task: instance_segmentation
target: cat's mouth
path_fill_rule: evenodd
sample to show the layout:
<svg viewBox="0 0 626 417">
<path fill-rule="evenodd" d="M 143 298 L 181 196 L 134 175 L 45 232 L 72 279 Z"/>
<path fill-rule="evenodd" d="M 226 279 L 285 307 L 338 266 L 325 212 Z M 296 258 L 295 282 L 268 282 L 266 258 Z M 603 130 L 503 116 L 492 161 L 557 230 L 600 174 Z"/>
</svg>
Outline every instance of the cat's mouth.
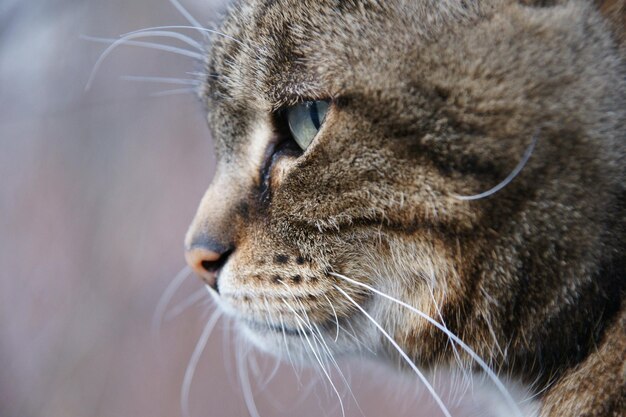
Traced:
<svg viewBox="0 0 626 417">
<path fill-rule="evenodd" d="M 283 323 L 279 324 L 274 324 L 274 323 L 258 321 L 254 319 L 244 319 L 243 322 L 246 326 L 252 330 L 260 333 L 264 333 L 269 331 L 287 336 L 312 336 L 312 332 L 305 328 L 299 328 L 291 327 Z"/>
</svg>

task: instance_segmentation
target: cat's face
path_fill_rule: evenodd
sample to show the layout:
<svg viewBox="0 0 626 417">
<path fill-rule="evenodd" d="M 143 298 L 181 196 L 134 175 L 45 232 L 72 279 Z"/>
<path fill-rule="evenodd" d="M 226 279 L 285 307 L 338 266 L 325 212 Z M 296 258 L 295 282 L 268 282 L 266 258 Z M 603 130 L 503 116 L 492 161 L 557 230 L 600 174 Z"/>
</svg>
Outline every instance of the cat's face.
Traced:
<svg viewBox="0 0 626 417">
<path fill-rule="evenodd" d="M 186 237 L 188 260 L 215 290 L 221 307 L 238 319 L 249 336 L 262 348 L 279 353 L 287 344 L 291 353 L 306 359 L 312 344 L 325 343 L 334 354 L 362 351 L 362 344 L 375 351 L 388 345 L 373 320 L 426 363 L 443 353 L 447 339 L 426 322 L 345 278 L 356 280 L 415 306 L 432 317 L 445 319 L 451 329 L 472 341 L 484 341 L 489 352 L 506 329 L 490 315 L 489 306 L 507 305 L 518 287 L 520 262 L 515 244 L 545 233 L 553 219 L 562 217 L 555 180 L 580 181 L 580 171 L 566 169 L 581 163 L 568 152 L 585 142 L 577 133 L 596 128 L 592 114 L 612 93 L 604 80 L 616 64 L 592 48 L 585 48 L 587 32 L 569 30 L 594 21 L 594 16 L 577 7 L 532 8 L 505 1 L 480 2 L 373 0 L 337 1 L 250 0 L 237 5 L 223 25 L 224 36 L 215 36 L 208 61 L 205 96 L 218 157 L 218 169 Z M 302 103 L 330 104 L 307 147 L 297 145 L 288 114 L 304 107 L 303 117 L 314 117 Z M 539 142 L 520 176 L 493 197 L 470 202 L 459 197 L 487 191 L 508 176 L 538 135 Z M 566 40 L 581 46 L 581 51 L 563 50 Z M 594 234 L 573 222 L 571 232 Z M 554 205 L 554 211 L 538 212 L 540 204 Z M 595 88 L 582 88 L 582 81 L 596 80 Z M 569 150 L 555 139 L 567 134 Z M 593 184 L 594 164 L 583 182 Z"/>
</svg>

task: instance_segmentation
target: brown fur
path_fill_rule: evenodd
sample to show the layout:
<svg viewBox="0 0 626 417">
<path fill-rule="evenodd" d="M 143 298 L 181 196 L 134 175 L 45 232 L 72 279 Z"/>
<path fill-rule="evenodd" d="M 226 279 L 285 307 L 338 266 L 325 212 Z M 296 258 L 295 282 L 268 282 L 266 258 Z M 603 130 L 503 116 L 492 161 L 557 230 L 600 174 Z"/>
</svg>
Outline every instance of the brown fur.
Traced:
<svg viewBox="0 0 626 417">
<path fill-rule="evenodd" d="M 372 348 L 394 354 L 392 348 L 334 286 L 353 295 L 422 367 L 454 363 L 454 355 L 445 335 L 414 314 L 331 275 L 334 271 L 371 285 L 409 303 L 438 320 L 437 302 L 446 326 L 499 370 L 548 388 L 542 395 L 542 416 L 617 416 L 626 414 L 625 260 L 626 200 L 626 69 L 624 59 L 624 1 L 550 1 L 546 2 L 433 0 L 246 0 L 233 7 L 221 29 L 231 38 L 215 37 L 207 65 L 209 76 L 204 92 L 219 159 L 218 172 L 187 235 L 187 247 L 202 245 L 234 249 L 218 281 L 221 301 L 230 312 L 248 324 L 268 350 L 281 341 L 258 327 L 267 319 L 286 329 L 297 329 L 298 321 L 286 304 L 300 305 L 323 330 L 333 333 L 334 314 L 357 329 Z M 302 100 L 331 99 L 334 104 L 312 145 L 301 155 L 272 159 L 273 146 L 286 140 L 277 112 Z M 518 162 L 535 135 L 538 141 L 534 153 L 520 175 L 496 195 L 476 201 L 461 201 L 455 196 L 481 193 L 503 180 Z M 359 349 L 346 338 L 331 348 L 348 355 Z"/>
</svg>

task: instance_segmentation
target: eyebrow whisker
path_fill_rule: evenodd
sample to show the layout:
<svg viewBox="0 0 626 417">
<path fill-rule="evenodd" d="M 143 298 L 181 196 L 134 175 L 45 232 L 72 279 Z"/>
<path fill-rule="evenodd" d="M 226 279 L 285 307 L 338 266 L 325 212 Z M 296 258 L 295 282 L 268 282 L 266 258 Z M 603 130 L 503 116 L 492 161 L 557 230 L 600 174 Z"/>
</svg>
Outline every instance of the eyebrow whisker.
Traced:
<svg viewBox="0 0 626 417">
<path fill-rule="evenodd" d="M 96 74 L 101 65 L 111 52 L 121 45 L 144 47 L 150 49 L 160 50 L 190 57 L 199 60 L 204 60 L 204 55 L 203 54 L 182 48 L 150 42 L 137 41 L 133 41 L 130 39 L 145 37 L 150 37 L 139 32 L 138 34 L 129 35 L 119 39 L 103 38 L 87 36 L 81 36 L 81 38 L 90 41 L 102 43 L 111 43 L 102 53 L 94 65 L 86 85 L 85 90 L 89 90 L 90 89 Z"/>
<path fill-rule="evenodd" d="M 169 0 L 170 2 L 188 22 L 195 27 L 199 29 L 203 28 L 203 27 L 199 22 L 198 20 L 194 18 L 188 10 L 181 4 L 179 0 Z"/>
<path fill-rule="evenodd" d="M 213 34 L 218 35 L 233 41 L 241 45 L 242 47 L 246 45 L 240 40 L 217 30 L 199 27 L 179 25 L 167 25 L 165 26 L 160 26 L 150 27 L 129 32 L 122 35 L 122 36 L 145 32 L 146 31 L 165 29 L 190 29 L 198 31 L 204 34 Z"/>
<path fill-rule="evenodd" d="M 184 79 L 165 77 L 138 76 L 129 75 L 119 77 L 123 80 L 129 81 L 152 82 L 170 84 L 184 85 L 188 85 L 197 86 L 201 84 L 201 80 Z"/>
<path fill-rule="evenodd" d="M 150 94 L 151 97 L 163 97 L 182 94 L 190 94 L 195 92 L 198 90 L 195 88 L 180 88 L 178 89 L 172 89 L 155 92 Z"/>
</svg>

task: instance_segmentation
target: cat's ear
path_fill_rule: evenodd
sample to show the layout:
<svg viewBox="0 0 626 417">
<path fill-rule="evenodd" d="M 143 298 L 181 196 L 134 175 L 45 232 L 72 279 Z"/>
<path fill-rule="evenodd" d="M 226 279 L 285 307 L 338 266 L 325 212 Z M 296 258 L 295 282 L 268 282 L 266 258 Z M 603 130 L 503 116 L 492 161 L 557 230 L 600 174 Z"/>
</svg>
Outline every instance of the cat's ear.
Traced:
<svg viewBox="0 0 626 417">
<path fill-rule="evenodd" d="M 620 45 L 622 51 L 626 54 L 626 0 L 595 0 L 596 5 L 601 13 L 608 21 L 614 34 Z"/>
</svg>

